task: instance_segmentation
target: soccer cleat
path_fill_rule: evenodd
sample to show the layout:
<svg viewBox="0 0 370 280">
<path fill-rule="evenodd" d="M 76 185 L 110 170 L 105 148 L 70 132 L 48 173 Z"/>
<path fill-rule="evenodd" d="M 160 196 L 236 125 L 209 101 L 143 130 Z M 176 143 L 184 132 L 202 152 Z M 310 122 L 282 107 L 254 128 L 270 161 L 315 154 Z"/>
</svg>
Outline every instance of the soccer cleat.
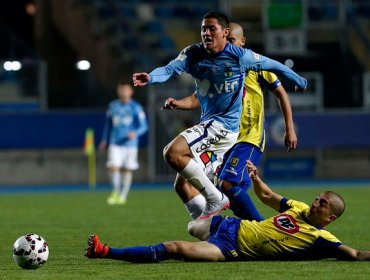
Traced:
<svg viewBox="0 0 370 280">
<path fill-rule="evenodd" d="M 109 246 L 108 246 L 105 244 L 103 245 L 96 234 L 92 235 L 91 234 L 88 240 L 88 247 L 86 250 L 85 256 L 89 258 L 105 258 L 109 250 Z"/>
<path fill-rule="evenodd" d="M 118 192 L 112 192 L 112 194 L 107 198 L 107 202 L 110 206 L 111 205 L 117 204 L 118 200 L 120 199 L 119 194 Z"/>
<path fill-rule="evenodd" d="M 120 197 L 120 198 L 117 199 L 116 204 L 118 205 L 122 205 L 126 204 L 126 199 Z"/>
<path fill-rule="evenodd" d="M 203 210 L 201 214 L 197 219 L 204 219 L 214 215 L 216 215 L 223 210 L 225 210 L 230 207 L 230 202 L 228 198 L 223 194 L 222 193 L 222 198 L 220 201 L 214 202 L 207 202 L 205 209 Z"/>
</svg>

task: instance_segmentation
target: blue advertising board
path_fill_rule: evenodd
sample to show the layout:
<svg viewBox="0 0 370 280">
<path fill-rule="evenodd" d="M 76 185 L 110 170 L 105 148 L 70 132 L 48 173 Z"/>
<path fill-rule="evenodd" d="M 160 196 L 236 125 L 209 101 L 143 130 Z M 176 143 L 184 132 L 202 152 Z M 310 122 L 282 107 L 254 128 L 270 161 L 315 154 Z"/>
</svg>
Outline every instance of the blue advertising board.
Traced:
<svg viewBox="0 0 370 280">
<path fill-rule="evenodd" d="M 355 148 L 366 149 L 370 148 L 370 113 L 324 113 L 307 113 L 303 114 L 294 114 L 294 122 L 298 140 L 298 145 L 299 149 L 318 149 L 329 148 L 333 149 L 342 148 L 352 149 Z M 284 121 L 281 114 L 266 116 L 266 127 L 267 145 L 268 149 L 280 149 L 284 146 L 283 142 L 284 128 L 285 130 Z"/>
</svg>

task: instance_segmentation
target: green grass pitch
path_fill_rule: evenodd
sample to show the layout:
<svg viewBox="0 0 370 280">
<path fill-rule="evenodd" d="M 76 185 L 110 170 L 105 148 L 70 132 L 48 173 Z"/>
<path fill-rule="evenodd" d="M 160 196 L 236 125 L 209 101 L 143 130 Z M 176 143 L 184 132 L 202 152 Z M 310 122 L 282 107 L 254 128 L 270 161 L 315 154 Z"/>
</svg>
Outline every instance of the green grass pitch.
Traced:
<svg viewBox="0 0 370 280">
<path fill-rule="evenodd" d="M 370 279 L 370 262 L 341 262 L 330 260 L 299 262 L 272 262 L 204 263 L 190 263 L 178 261 L 168 261 L 158 264 L 134 264 L 111 260 L 90 260 L 83 256 L 89 234 L 98 233 L 103 242 L 116 247 L 157 244 L 162 241 L 175 240 L 196 240 L 187 234 L 186 227 L 189 219 L 183 205 L 171 189 L 135 190 L 130 193 L 128 203 L 123 206 L 109 206 L 105 203 L 108 192 L 91 192 L 4 194 L 0 194 L 0 279 L 172 279 L 329 279 Z M 331 189 L 343 195 L 347 203 L 346 214 L 327 228 L 344 243 L 360 249 L 370 249 L 370 187 L 342 187 Z M 16 265 L 12 257 L 12 246 L 17 237 L 30 232 L 40 234 L 48 241 L 50 252 L 49 259 L 45 266 L 37 270 L 23 270 Z M 327 189 L 326 187 L 298 188 L 275 188 L 276 191 L 285 196 L 310 203 L 317 194 Z M 254 199 L 263 215 L 269 216 L 275 213 Z"/>
</svg>

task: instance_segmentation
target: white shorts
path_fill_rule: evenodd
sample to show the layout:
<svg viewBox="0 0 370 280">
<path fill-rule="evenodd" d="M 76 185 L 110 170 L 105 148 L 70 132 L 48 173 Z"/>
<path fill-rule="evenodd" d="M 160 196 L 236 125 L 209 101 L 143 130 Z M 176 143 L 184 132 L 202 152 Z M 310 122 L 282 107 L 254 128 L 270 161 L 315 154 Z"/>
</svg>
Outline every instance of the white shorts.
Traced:
<svg viewBox="0 0 370 280">
<path fill-rule="evenodd" d="M 224 154 L 234 145 L 238 137 L 238 133 L 232 132 L 224 128 L 223 125 L 216 121 L 206 121 L 190 128 L 180 133 L 186 140 L 191 150 L 195 160 L 204 167 L 204 170 L 212 182 L 215 174 L 217 174 L 218 169 L 222 162 Z"/>
<path fill-rule="evenodd" d="M 129 170 L 134 170 L 138 169 L 139 166 L 138 161 L 138 148 L 136 147 L 130 147 L 114 145 L 109 145 L 108 150 L 108 154 L 107 167 L 118 167 L 123 168 Z"/>
</svg>

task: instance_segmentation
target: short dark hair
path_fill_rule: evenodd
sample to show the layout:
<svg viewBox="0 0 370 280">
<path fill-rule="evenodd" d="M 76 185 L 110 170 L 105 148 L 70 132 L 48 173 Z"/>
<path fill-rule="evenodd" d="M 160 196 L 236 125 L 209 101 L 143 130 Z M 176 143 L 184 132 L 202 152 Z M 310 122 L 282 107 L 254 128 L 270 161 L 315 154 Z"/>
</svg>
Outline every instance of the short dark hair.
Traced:
<svg viewBox="0 0 370 280">
<path fill-rule="evenodd" d="M 213 11 L 208 11 L 203 17 L 203 19 L 208 19 L 213 18 L 217 19 L 218 23 L 222 26 L 223 30 L 225 28 L 229 28 L 230 21 L 229 20 L 228 16 L 222 13 Z"/>
<path fill-rule="evenodd" d="M 325 194 L 329 195 L 331 198 L 331 203 L 330 203 L 332 214 L 335 214 L 338 219 L 341 216 L 345 210 L 345 202 L 342 196 L 332 191 L 326 191 Z"/>
</svg>

